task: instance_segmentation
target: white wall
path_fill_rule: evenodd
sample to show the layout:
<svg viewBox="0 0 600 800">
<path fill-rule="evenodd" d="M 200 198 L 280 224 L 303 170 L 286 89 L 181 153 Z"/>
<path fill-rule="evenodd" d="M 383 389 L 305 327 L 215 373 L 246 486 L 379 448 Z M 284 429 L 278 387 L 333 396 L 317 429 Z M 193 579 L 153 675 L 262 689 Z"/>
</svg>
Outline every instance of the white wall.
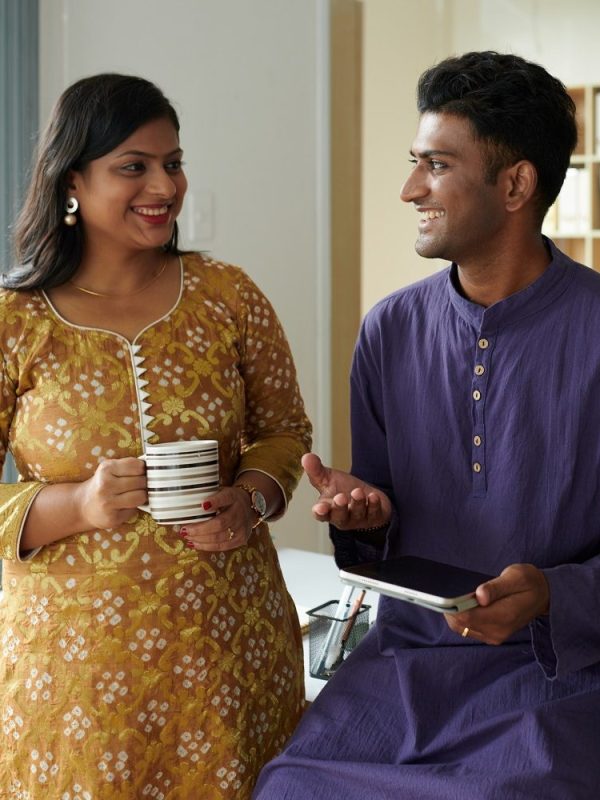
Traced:
<svg viewBox="0 0 600 800">
<path fill-rule="evenodd" d="M 594 0 L 471 0 L 365 0 L 365 33 L 363 159 L 363 275 L 362 308 L 364 313 L 378 298 L 441 268 L 442 262 L 423 259 L 415 255 L 416 213 L 399 200 L 399 191 L 408 171 L 407 157 L 416 128 L 415 89 L 418 78 L 423 69 L 447 56 L 473 50 L 493 49 L 517 54 L 541 64 L 569 86 L 600 82 L 600 49 L 597 44 L 600 27 L 600 3 Z"/>
<path fill-rule="evenodd" d="M 315 426 L 315 449 L 329 457 L 329 418 L 328 215 L 327 0 L 154 0 L 41 0 L 41 120 L 45 120 L 54 101 L 66 85 L 85 75 L 101 71 L 118 71 L 140 75 L 156 82 L 176 106 L 182 122 L 181 137 L 190 189 L 181 223 L 184 245 L 212 251 L 216 257 L 242 265 L 272 300 L 290 340 L 306 405 Z M 280 545 L 327 550 L 326 533 L 309 515 L 315 492 L 303 481 L 285 518 L 272 528 Z"/>
<path fill-rule="evenodd" d="M 600 4 L 595 0 L 573 0 L 567 3 L 561 0 L 452 0 L 452 49 L 458 53 L 470 50 L 493 49 L 517 54 L 541 64 L 568 85 L 596 83 L 600 80 L 600 51 L 598 47 L 598 32 L 600 28 Z"/>
<path fill-rule="evenodd" d="M 409 170 L 409 153 L 418 122 L 415 100 L 416 81 L 422 71 L 447 54 L 450 38 L 450 6 L 443 0 L 364 0 L 363 145 L 363 178 L 362 312 L 366 312 L 377 300 L 401 286 L 406 285 L 431 273 L 441 266 L 440 262 L 423 260 L 414 251 L 417 229 L 417 214 L 400 200 L 400 190 Z"/>
</svg>

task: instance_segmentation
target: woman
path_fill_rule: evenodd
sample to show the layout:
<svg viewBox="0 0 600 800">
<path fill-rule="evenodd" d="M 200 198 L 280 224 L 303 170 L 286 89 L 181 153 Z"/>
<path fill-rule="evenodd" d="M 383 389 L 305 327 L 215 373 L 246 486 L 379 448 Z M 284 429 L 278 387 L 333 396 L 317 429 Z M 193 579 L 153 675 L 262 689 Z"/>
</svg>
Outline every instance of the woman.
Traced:
<svg viewBox="0 0 600 800">
<path fill-rule="evenodd" d="M 0 543 L 4 566 L 4 596 L 0 609 L 1 639 L 0 694 L 3 719 L 0 784 L 11 798 L 241 798 L 248 797 L 260 766 L 278 751 L 295 726 L 303 706 L 302 648 L 296 615 L 284 585 L 265 519 L 281 516 L 300 474 L 299 460 L 310 444 L 310 433 L 285 336 L 269 302 L 241 269 L 177 249 L 177 219 L 186 190 L 177 114 L 157 86 L 138 78 L 107 73 L 78 81 L 61 96 L 39 148 L 30 189 L 16 229 L 17 266 L 6 276 L 0 296 L 0 347 L 2 351 L 0 427 L 2 450 L 11 449 L 22 481 L 1 487 Z M 159 525 L 138 507 L 146 502 L 143 443 L 191 439 L 218 439 L 222 489 L 204 504 L 218 513 L 208 521 L 180 528 Z"/>
</svg>

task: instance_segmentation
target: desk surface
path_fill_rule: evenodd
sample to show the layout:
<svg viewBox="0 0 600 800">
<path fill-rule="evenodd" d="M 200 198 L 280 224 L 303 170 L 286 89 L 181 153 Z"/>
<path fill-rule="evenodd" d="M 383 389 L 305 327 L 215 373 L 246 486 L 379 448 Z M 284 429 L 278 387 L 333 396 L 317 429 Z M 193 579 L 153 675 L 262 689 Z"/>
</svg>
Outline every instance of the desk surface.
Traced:
<svg viewBox="0 0 600 800">
<path fill-rule="evenodd" d="M 328 601 L 339 599 L 344 586 L 339 579 L 338 572 L 333 556 L 290 548 L 280 548 L 278 552 L 279 559 L 288 590 L 299 611 L 299 615 Z M 307 700 L 313 701 L 326 682 L 310 676 L 308 658 L 308 637 L 304 636 L 304 658 L 306 693 Z M 373 592 L 367 592 L 364 602 L 370 605 L 370 620 L 374 620 L 379 596 Z"/>
</svg>

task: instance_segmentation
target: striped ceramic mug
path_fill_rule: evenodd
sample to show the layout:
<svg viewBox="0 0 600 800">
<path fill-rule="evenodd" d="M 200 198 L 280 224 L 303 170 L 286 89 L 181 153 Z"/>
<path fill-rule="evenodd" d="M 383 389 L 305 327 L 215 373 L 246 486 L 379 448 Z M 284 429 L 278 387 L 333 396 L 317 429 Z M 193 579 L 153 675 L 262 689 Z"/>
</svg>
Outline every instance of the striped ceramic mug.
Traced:
<svg viewBox="0 0 600 800">
<path fill-rule="evenodd" d="M 219 483 L 218 442 L 214 440 L 190 440 L 153 444 L 146 444 L 145 453 L 139 457 L 146 463 L 148 503 L 138 508 L 149 513 L 158 523 L 170 525 L 199 522 L 214 516 L 215 511 L 205 511 L 202 506 L 204 500 L 218 491 Z"/>
</svg>

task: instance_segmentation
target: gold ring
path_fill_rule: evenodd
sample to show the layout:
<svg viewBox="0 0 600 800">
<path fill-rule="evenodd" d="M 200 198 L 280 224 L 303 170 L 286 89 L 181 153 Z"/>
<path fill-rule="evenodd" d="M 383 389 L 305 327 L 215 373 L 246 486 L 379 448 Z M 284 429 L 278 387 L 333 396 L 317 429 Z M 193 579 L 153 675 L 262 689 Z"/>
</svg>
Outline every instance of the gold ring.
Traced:
<svg viewBox="0 0 600 800">
<path fill-rule="evenodd" d="M 469 627 L 465 627 L 462 632 L 461 635 L 463 638 L 468 636 L 469 632 Z"/>
<path fill-rule="evenodd" d="M 229 527 L 228 528 L 229 539 L 230 541 L 234 538 L 235 534 L 235 531 Z"/>
</svg>

